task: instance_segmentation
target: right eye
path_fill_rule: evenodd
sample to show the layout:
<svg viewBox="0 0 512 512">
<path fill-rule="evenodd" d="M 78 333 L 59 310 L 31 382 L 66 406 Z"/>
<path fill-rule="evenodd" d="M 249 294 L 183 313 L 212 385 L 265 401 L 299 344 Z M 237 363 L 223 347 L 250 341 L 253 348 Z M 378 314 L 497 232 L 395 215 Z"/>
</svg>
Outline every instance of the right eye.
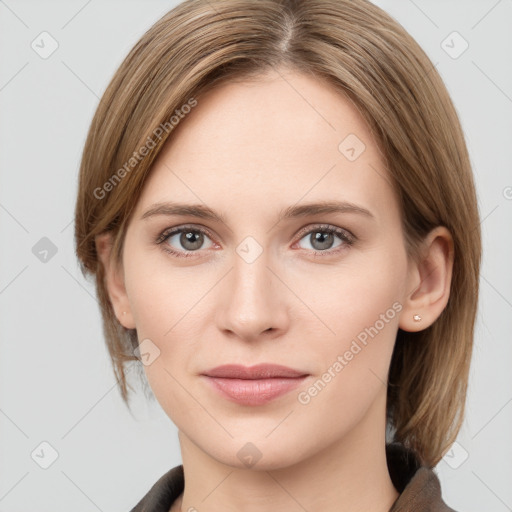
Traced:
<svg viewBox="0 0 512 512">
<path fill-rule="evenodd" d="M 167 230 L 162 233 L 157 240 L 157 244 L 162 244 L 165 251 L 178 257 L 192 257 L 194 252 L 198 252 L 202 247 L 206 238 L 209 238 L 209 233 L 202 228 L 182 226 L 184 227 L 172 228 Z M 214 246 L 213 242 L 210 247 Z"/>
</svg>

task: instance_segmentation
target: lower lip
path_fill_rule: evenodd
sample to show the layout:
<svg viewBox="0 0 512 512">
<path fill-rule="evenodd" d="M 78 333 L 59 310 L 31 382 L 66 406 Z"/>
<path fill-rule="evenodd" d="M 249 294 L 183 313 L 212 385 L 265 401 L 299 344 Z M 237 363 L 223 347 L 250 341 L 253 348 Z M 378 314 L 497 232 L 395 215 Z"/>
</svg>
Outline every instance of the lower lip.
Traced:
<svg viewBox="0 0 512 512">
<path fill-rule="evenodd" d="M 260 405 L 265 404 L 282 395 L 294 389 L 304 382 L 307 376 L 292 378 L 243 379 L 210 377 L 206 376 L 215 389 L 219 391 L 225 397 L 237 403 L 245 405 Z"/>
</svg>

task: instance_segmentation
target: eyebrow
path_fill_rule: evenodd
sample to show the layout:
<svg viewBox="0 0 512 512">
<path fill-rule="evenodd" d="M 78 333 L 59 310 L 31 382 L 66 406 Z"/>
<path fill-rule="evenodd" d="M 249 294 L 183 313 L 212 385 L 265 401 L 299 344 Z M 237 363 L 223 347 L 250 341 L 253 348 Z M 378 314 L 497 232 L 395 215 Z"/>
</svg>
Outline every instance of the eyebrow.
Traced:
<svg viewBox="0 0 512 512">
<path fill-rule="evenodd" d="M 320 214 L 337 213 L 356 213 L 374 219 L 374 215 L 367 209 L 356 204 L 344 201 L 324 201 L 318 202 L 291 206 L 279 211 L 278 219 L 283 220 Z M 165 202 L 152 205 L 148 210 L 143 213 L 141 220 L 160 215 L 167 216 L 177 215 L 186 216 L 191 216 L 214 221 L 221 222 L 227 224 L 226 216 L 202 204 L 192 204 Z"/>
</svg>

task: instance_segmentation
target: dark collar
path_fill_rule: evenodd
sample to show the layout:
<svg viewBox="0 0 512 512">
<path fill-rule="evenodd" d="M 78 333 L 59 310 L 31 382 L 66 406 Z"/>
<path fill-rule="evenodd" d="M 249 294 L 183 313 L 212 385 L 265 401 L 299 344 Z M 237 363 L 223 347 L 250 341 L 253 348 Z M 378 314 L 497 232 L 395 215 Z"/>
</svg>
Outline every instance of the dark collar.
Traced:
<svg viewBox="0 0 512 512">
<path fill-rule="evenodd" d="M 456 512 L 445 504 L 442 498 L 439 479 L 432 469 L 422 465 L 414 452 L 405 448 L 401 443 L 391 443 L 386 445 L 386 453 L 388 469 L 392 483 L 400 494 L 389 512 Z"/>
<path fill-rule="evenodd" d="M 386 444 L 386 453 L 388 468 L 392 482 L 400 495 L 389 512 L 456 512 L 444 503 L 441 496 L 440 482 L 433 470 L 422 465 L 416 455 L 399 443 Z M 163 475 L 151 488 L 148 492 L 130 512 L 168 512 L 171 506 L 184 489 L 184 479 L 183 466 L 179 465 L 173 468 Z"/>
</svg>

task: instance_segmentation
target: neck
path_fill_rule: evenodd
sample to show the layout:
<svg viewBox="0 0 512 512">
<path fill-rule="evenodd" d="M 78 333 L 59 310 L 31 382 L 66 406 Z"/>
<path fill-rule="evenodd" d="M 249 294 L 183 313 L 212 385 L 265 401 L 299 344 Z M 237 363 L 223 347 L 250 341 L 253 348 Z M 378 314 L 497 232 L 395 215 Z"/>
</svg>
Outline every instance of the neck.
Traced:
<svg viewBox="0 0 512 512">
<path fill-rule="evenodd" d="M 221 463 L 198 447 L 181 430 L 179 436 L 183 461 L 185 484 L 184 491 L 171 510 L 181 511 L 233 512 L 241 510 L 248 512 L 287 512 L 291 510 L 306 510 L 310 512 L 359 512 L 371 510 L 375 512 L 388 512 L 399 495 L 391 481 L 387 467 L 385 447 L 385 425 L 375 419 L 382 417 L 380 407 L 374 407 L 362 421 L 343 437 L 322 450 L 291 464 L 262 469 L 257 464 L 251 468 L 241 468 Z"/>
</svg>

